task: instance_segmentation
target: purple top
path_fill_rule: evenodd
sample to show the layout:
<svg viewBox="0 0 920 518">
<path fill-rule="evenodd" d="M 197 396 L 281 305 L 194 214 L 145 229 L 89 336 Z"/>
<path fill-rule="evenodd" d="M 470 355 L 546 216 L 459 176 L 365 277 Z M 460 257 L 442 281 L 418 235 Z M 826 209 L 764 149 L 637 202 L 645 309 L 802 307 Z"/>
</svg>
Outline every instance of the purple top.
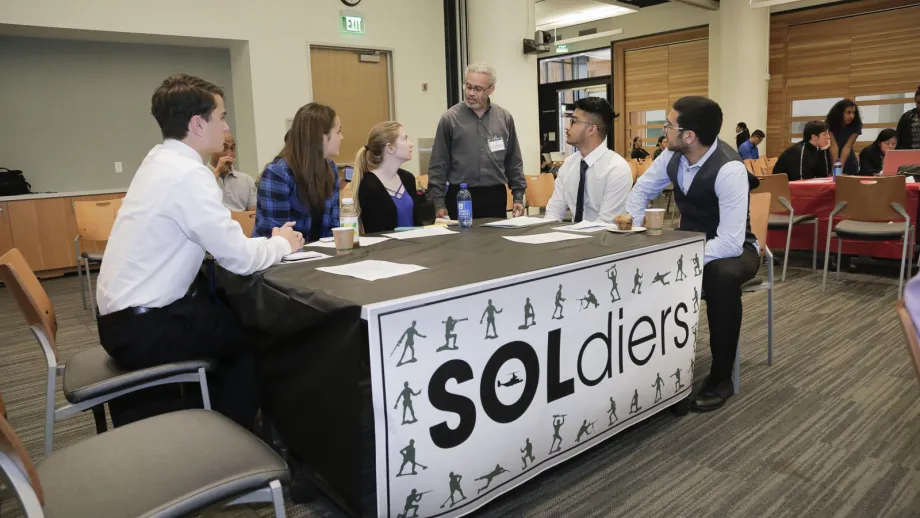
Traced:
<svg viewBox="0 0 920 518">
<path fill-rule="evenodd" d="M 399 188 L 395 194 L 388 190 L 396 207 L 397 215 L 397 219 L 396 223 L 397 227 L 410 227 L 414 226 L 414 219 L 413 215 L 414 209 L 414 202 L 411 196 L 405 190 L 401 184 Z"/>
</svg>

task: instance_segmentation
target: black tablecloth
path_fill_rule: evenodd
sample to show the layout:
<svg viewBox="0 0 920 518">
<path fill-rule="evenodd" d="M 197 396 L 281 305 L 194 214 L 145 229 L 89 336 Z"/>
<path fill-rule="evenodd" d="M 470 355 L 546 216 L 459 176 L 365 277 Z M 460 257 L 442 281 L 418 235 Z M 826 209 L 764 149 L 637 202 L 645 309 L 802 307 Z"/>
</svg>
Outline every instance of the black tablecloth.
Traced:
<svg viewBox="0 0 920 518">
<path fill-rule="evenodd" d="M 662 235 L 594 233 L 583 239 L 539 245 L 515 243 L 502 238 L 550 232 L 554 224 L 518 229 L 494 229 L 477 226 L 455 234 L 411 240 L 390 240 L 326 260 L 278 265 L 248 277 L 234 275 L 218 267 L 216 271 L 216 286 L 240 316 L 245 326 L 262 330 L 257 366 L 263 415 L 272 421 L 293 454 L 322 478 L 343 500 L 353 510 L 361 509 L 360 412 L 362 403 L 359 385 L 361 358 L 367 358 L 367 329 L 360 316 L 364 305 L 475 283 L 652 246 L 665 245 L 697 235 L 669 230 Z M 373 282 L 317 271 L 317 267 L 340 265 L 367 259 L 383 260 L 425 266 L 427 270 Z M 332 254 L 330 249 L 312 248 Z"/>
</svg>

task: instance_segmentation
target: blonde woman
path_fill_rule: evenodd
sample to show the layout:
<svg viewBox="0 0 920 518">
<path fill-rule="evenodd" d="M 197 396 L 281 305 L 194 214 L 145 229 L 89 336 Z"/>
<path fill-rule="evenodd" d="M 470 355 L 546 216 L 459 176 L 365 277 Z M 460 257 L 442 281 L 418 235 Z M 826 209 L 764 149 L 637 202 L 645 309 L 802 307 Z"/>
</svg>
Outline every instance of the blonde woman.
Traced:
<svg viewBox="0 0 920 518">
<path fill-rule="evenodd" d="M 418 207 L 424 202 L 424 196 L 418 193 L 415 175 L 400 168 L 404 163 L 412 158 L 413 147 L 402 125 L 397 122 L 390 121 L 378 124 L 371 129 L 365 145 L 358 151 L 355 161 L 355 170 L 353 183 L 356 187 L 356 197 L 358 204 L 360 220 L 366 233 L 372 233 L 392 230 L 398 227 L 420 226 Z"/>
</svg>

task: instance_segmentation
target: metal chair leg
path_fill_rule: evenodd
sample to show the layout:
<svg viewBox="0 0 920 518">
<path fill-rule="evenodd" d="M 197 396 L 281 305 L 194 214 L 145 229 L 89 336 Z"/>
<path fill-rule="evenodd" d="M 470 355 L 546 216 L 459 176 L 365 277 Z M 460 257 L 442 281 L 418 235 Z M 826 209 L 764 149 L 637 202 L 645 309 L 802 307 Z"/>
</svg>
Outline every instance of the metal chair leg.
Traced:
<svg viewBox="0 0 920 518">
<path fill-rule="evenodd" d="M 773 301 L 774 279 L 774 275 L 772 258 L 772 254 L 767 247 L 767 256 L 769 261 L 768 266 L 768 281 L 769 285 L 768 292 L 768 305 L 767 309 L 768 313 L 768 366 L 772 366 L 773 358 Z"/>
<path fill-rule="evenodd" d="M 835 280 L 839 282 L 839 278 L 841 261 L 842 239 L 838 236 L 837 259 L 836 271 L 836 275 Z"/>
<path fill-rule="evenodd" d="M 53 450 L 55 415 L 56 375 L 58 374 L 56 368 L 49 368 L 47 373 L 46 394 L 45 423 L 44 434 L 44 457 L 50 456 Z"/>
<path fill-rule="evenodd" d="M 822 285 L 822 293 L 824 293 L 826 288 L 826 284 L 827 272 L 829 263 L 829 259 L 831 240 L 833 233 L 829 224 L 828 234 L 827 239 L 825 250 L 825 256 L 823 272 Z"/>
<path fill-rule="evenodd" d="M 912 224 L 909 228 L 905 229 L 905 234 L 904 234 L 902 251 L 901 266 L 899 277 L 898 295 L 897 296 L 899 300 L 902 295 L 904 279 L 905 268 L 905 264 L 907 261 L 907 257 L 908 245 L 910 241 L 909 233 L 913 231 L 913 227 Z"/>
<path fill-rule="evenodd" d="M 271 490 L 273 504 L 275 516 L 278 518 L 286 518 L 286 513 L 284 503 L 283 493 L 281 485 L 278 480 L 273 480 L 269 486 Z"/>
<path fill-rule="evenodd" d="M 90 265 L 90 260 L 84 260 L 84 264 L 86 268 L 86 277 L 88 286 L 89 300 L 91 307 L 91 309 L 94 319 L 97 315 L 97 310 L 94 298 L 92 284 L 92 279 Z"/>
<path fill-rule="evenodd" d="M 819 222 L 816 218 L 814 221 L 813 252 L 813 268 L 812 266 L 813 271 L 816 271 L 817 249 L 818 238 Z"/>
<path fill-rule="evenodd" d="M 86 291 L 86 286 L 85 281 L 83 277 L 82 265 L 83 259 L 79 251 L 79 235 L 74 240 L 75 255 L 77 263 L 77 267 L 78 277 L 80 278 L 81 290 L 81 294 L 83 306 L 83 310 L 87 309 Z"/>
<path fill-rule="evenodd" d="M 792 217 L 790 219 L 787 230 L 787 236 L 785 248 L 784 253 L 784 261 L 782 275 L 781 281 L 785 282 L 787 267 L 788 263 L 789 251 L 791 244 L 791 236 L 793 229 Z"/>
<path fill-rule="evenodd" d="M 206 410 L 211 410 L 211 404 L 209 394 L 208 382 L 207 381 L 206 372 L 204 368 L 200 368 L 198 371 L 200 388 L 202 396 L 203 406 Z"/>
<path fill-rule="evenodd" d="M 105 410 L 105 405 L 101 404 L 92 408 L 96 429 L 97 434 L 101 434 L 107 431 L 107 424 Z"/>
</svg>

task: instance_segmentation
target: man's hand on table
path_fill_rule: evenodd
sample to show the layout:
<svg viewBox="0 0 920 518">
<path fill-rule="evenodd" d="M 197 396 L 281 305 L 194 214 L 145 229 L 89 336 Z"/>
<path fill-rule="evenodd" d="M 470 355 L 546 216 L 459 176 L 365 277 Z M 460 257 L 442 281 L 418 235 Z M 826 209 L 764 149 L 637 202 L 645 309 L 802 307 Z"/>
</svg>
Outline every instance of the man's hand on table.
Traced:
<svg viewBox="0 0 920 518">
<path fill-rule="evenodd" d="M 296 231 L 293 228 L 296 222 L 286 222 L 281 228 L 276 227 L 272 229 L 272 237 L 280 236 L 286 239 L 290 244 L 292 253 L 300 250 L 305 244 L 304 239 L 301 233 Z"/>
<path fill-rule="evenodd" d="M 514 203 L 513 206 L 513 211 L 512 213 L 513 217 L 519 217 L 524 215 L 525 213 L 525 209 L 523 203 Z"/>
<path fill-rule="evenodd" d="M 448 216 L 448 210 L 445 208 L 441 208 L 443 209 L 438 209 L 436 212 L 436 218 L 442 218 L 446 219 L 450 216 Z"/>
</svg>

